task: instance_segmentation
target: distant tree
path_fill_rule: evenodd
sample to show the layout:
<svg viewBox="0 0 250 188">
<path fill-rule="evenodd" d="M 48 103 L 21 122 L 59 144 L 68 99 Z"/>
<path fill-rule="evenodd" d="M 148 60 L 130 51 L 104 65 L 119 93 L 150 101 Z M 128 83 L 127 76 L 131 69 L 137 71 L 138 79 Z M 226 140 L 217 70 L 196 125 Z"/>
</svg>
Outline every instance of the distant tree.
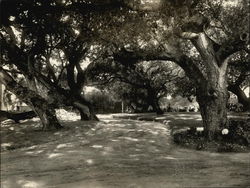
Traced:
<svg viewBox="0 0 250 188">
<path fill-rule="evenodd" d="M 152 104 L 151 106 L 150 101 L 152 101 L 152 99 L 148 100 L 149 97 L 148 96 L 147 90 L 142 88 L 138 88 L 130 84 L 123 82 L 117 81 L 113 81 L 115 82 L 111 82 L 108 86 L 108 91 L 114 95 L 118 100 L 123 102 L 126 109 L 127 110 L 129 110 L 129 112 L 139 113 L 146 112 L 151 111 L 149 110 L 156 112 L 156 109 L 153 109 Z"/>
<path fill-rule="evenodd" d="M 121 112 L 122 108 L 121 107 L 121 103 L 115 95 L 109 91 L 105 89 L 105 90 L 94 89 L 93 91 L 86 93 L 86 97 L 93 105 L 93 107 L 96 113 L 102 113 L 100 114 L 107 113 L 114 113 Z"/>
<path fill-rule="evenodd" d="M 114 87 L 108 87 L 117 92 L 121 99 L 126 101 L 130 106 L 134 106 L 134 111 L 143 111 L 147 110 L 150 105 L 154 109 L 152 110 L 158 114 L 163 114 L 163 110 L 160 108 L 159 101 L 160 99 L 173 91 L 174 86 L 174 82 L 181 74 L 181 69 L 177 67 L 177 66 L 170 62 L 137 62 L 132 67 L 130 63 L 120 61 L 117 58 L 113 61 L 102 61 L 97 63 L 93 63 L 89 65 L 88 70 L 89 74 L 88 75 L 89 79 L 96 84 L 101 85 L 110 85 Z M 122 88 L 118 86 L 122 83 Z"/>
</svg>

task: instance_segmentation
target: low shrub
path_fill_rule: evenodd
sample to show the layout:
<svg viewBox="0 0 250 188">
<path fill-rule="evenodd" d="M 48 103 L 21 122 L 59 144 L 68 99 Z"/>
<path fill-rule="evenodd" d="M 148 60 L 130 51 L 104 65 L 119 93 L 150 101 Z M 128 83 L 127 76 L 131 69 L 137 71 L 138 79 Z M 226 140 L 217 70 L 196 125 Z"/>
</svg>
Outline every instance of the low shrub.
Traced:
<svg viewBox="0 0 250 188">
<path fill-rule="evenodd" d="M 190 128 L 188 130 L 175 133 L 173 136 L 174 141 L 176 144 L 195 149 L 200 150 L 210 150 L 222 152 L 230 152 L 249 151 L 250 149 L 250 123 L 249 119 L 247 120 L 230 120 L 228 127 L 220 130 L 221 131 L 216 132 L 213 141 L 209 141 L 209 142 L 205 139 L 205 135 L 202 127 L 198 127 Z"/>
</svg>

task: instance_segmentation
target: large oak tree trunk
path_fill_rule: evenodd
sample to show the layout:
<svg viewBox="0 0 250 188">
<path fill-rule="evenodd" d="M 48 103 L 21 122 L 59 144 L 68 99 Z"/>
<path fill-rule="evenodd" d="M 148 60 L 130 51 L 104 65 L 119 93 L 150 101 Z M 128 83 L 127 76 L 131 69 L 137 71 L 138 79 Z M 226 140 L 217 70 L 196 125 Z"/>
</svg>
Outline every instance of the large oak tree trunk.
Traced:
<svg viewBox="0 0 250 188">
<path fill-rule="evenodd" d="M 30 106 L 39 117 L 43 126 L 43 129 L 57 129 L 62 128 L 62 127 L 57 119 L 55 111 L 52 105 L 49 104 L 45 99 L 40 96 L 35 92 L 27 88 L 20 85 L 7 73 L 2 69 L 0 69 L 0 82 L 4 84 L 6 87 L 6 89 L 12 92 L 21 100 Z"/>
<path fill-rule="evenodd" d="M 67 82 L 71 92 L 71 95 L 67 97 L 71 100 L 70 101 L 71 105 L 79 111 L 81 118 L 81 120 L 99 120 L 96 115 L 94 111 L 93 106 L 89 101 L 87 101 L 81 93 L 83 89 L 85 77 L 86 76 L 80 65 L 80 61 L 84 54 L 87 52 L 88 48 L 75 50 L 77 49 L 73 48 L 70 50 L 65 50 L 65 53 L 69 61 L 69 64 L 66 69 L 67 71 Z M 76 41 L 79 43 L 74 44 L 78 47 L 81 46 L 81 41 Z M 75 73 L 75 69 L 77 70 L 77 74 Z"/>
<path fill-rule="evenodd" d="M 206 135 L 209 140 L 213 139 L 215 133 L 223 128 L 227 127 L 227 106 L 228 94 L 225 82 L 220 86 L 213 83 L 213 81 L 208 81 L 208 83 L 205 83 L 197 89 L 197 100 L 199 104 L 200 108 L 200 110 Z"/>
<path fill-rule="evenodd" d="M 212 41 L 207 37 L 205 33 L 200 33 L 198 37 L 192 41 L 195 46 L 200 53 L 202 59 L 204 63 L 206 70 L 205 75 L 206 73 L 206 79 L 202 81 L 197 87 L 197 100 L 199 104 L 204 127 L 206 135 L 209 140 L 212 140 L 216 131 L 217 131 L 224 127 L 227 127 L 227 103 L 229 94 L 227 88 L 227 71 L 228 63 L 227 59 L 220 62 L 220 58 L 216 57 Z"/>
</svg>

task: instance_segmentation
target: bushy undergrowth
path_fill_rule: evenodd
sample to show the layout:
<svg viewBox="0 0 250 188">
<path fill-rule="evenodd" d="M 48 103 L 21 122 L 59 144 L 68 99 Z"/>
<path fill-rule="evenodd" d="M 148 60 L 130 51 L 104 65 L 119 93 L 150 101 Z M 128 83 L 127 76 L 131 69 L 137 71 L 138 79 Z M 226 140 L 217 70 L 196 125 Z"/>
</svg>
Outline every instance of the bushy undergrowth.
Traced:
<svg viewBox="0 0 250 188">
<path fill-rule="evenodd" d="M 209 150 L 221 152 L 235 152 L 250 151 L 250 119 L 246 120 L 230 120 L 228 128 L 223 129 L 217 132 L 216 133 L 213 140 L 211 141 L 206 141 L 204 131 L 200 128 L 189 128 L 188 130 L 179 132 L 173 134 L 174 141 L 176 144 L 195 149 L 200 150 Z"/>
</svg>

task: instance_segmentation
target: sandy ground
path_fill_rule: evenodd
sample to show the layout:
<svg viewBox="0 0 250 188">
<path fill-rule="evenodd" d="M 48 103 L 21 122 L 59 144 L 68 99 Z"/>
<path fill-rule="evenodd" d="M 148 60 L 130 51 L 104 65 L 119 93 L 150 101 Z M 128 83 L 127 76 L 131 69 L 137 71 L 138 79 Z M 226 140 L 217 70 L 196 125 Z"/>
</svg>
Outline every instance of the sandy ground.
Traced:
<svg viewBox="0 0 250 188">
<path fill-rule="evenodd" d="M 245 188 L 250 187 L 250 153 L 215 153 L 183 149 L 178 147 L 172 143 L 170 132 L 170 125 L 165 125 L 159 122 L 130 120 L 124 119 L 115 119 L 110 116 L 101 115 L 101 122 L 84 122 L 68 120 L 62 121 L 66 129 L 56 132 L 41 132 L 39 122 L 35 119 L 24 122 L 20 124 L 15 124 L 9 121 L 5 121 L 1 126 L 1 188 L 45 188 L 49 187 L 64 188 L 165 188 L 204 187 L 209 188 L 223 187 L 227 188 L 240 187 Z M 172 118 L 169 124 L 178 124 L 194 119 L 193 121 L 200 121 L 199 116 L 193 116 L 181 115 L 176 118 Z M 160 122 L 164 119 L 160 117 Z"/>
</svg>

